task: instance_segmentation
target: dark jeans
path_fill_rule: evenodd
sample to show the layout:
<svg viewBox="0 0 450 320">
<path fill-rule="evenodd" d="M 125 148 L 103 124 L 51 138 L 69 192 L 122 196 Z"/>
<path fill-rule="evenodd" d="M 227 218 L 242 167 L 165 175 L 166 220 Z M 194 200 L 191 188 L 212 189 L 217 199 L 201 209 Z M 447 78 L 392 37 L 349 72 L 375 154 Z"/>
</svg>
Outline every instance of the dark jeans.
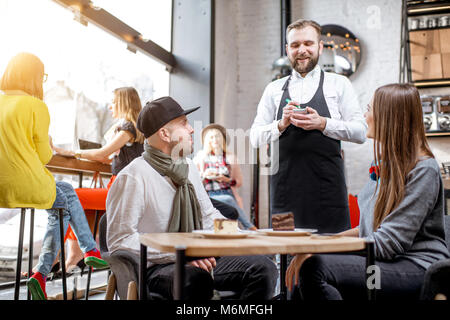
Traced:
<svg viewBox="0 0 450 320">
<path fill-rule="evenodd" d="M 213 276 L 204 270 L 190 265 L 186 265 L 184 294 L 186 300 L 208 300 L 212 298 L 214 289 L 221 291 L 233 291 L 237 293 L 240 300 L 270 300 L 273 296 L 278 274 L 277 269 L 273 261 L 265 256 L 240 256 L 238 257 L 224 257 L 216 258 L 217 264 L 213 272 Z M 147 269 L 147 282 L 148 290 L 153 293 L 157 293 L 167 299 L 173 299 L 173 278 L 175 266 L 174 263 L 154 265 Z"/>
<path fill-rule="evenodd" d="M 301 298 L 305 300 L 339 300 L 343 299 L 356 300 L 367 300 L 366 271 L 366 262 L 365 257 L 354 255 L 333 255 L 322 254 L 314 255 L 306 260 L 300 270 L 300 288 Z M 380 290 L 376 290 L 376 296 L 377 300 L 385 300 L 392 299 L 397 300 L 402 299 L 415 300 L 419 299 L 421 287 L 424 280 L 425 269 L 405 258 L 398 258 L 391 261 L 376 261 L 376 265 L 380 271 Z M 374 275 L 373 269 L 368 275 Z"/>
</svg>

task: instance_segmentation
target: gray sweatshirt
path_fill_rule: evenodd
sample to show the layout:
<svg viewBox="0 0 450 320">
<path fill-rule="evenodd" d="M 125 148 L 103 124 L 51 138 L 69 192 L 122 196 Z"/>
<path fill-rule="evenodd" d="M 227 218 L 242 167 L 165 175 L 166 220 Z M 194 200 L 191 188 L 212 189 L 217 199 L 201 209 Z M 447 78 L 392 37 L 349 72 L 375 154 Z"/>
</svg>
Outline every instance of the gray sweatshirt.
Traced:
<svg viewBox="0 0 450 320">
<path fill-rule="evenodd" d="M 377 183 L 371 179 L 358 195 L 358 203 L 361 214 L 359 230 L 360 236 L 374 241 L 375 247 L 375 257 L 379 260 L 392 260 L 399 256 L 407 258 L 426 269 L 434 262 L 449 257 L 449 252 L 445 243 L 444 220 L 444 204 L 443 185 L 439 167 L 435 159 L 422 157 L 407 177 L 404 200 L 386 217 L 376 232 L 373 231 L 373 212 L 378 192 L 374 195 Z"/>
</svg>

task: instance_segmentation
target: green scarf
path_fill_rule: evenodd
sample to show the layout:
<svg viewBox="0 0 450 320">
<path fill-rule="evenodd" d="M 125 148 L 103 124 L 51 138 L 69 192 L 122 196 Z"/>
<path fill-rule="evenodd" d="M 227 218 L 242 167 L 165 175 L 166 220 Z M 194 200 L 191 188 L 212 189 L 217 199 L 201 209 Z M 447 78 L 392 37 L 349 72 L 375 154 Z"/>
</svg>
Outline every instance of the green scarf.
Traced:
<svg viewBox="0 0 450 320">
<path fill-rule="evenodd" d="M 196 229 L 203 229 L 201 211 L 194 187 L 188 179 L 189 170 L 189 166 L 185 158 L 173 161 L 170 156 L 152 147 L 145 141 L 143 157 L 157 172 L 163 176 L 168 176 L 174 182 L 177 187 L 176 193 L 173 201 L 173 205 L 168 227 L 167 232 L 191 232 Z"/>
</svg>

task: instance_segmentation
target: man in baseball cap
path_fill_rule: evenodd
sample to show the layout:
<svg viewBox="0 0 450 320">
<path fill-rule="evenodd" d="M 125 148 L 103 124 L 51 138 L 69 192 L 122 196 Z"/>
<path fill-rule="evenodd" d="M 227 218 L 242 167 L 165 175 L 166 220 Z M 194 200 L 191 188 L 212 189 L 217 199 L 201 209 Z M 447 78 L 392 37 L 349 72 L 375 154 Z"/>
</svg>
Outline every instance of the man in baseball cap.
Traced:
<svg viewBox="0 0 450 320">
<path fill-rule="evenodd" d="M 122 249 L 140 252 L 139 233 L 162 232 L 190 232 L 203 229 L 213 230 L 214 220 L 224 218 L 212 204 L 204 188 L 197 168 L 191 159 L 185 157 L 192 152 L 192 135 L 194 131 L 185 116 L 200 107 L 185 110 L 171 97 L 164 97 L 148 103 L 142 110 L 137 121 L 137 128 L 145 135 L 144 153 L 121 170 L 108 193 L 106 205 L 108 227 L 107 242 L 111 252 Z M 212 297 L 214 288 L 225 287 L 238 293 L 241 299 L 269 299 L 273 296 L 277 275 L 277 270 L 273 262 L 265 256 L 253 256 L 251 257 L 223 257 L 217 260 L 213 257 L 197 259 L 189 262 L 186 268 L 185 277 L 184 299 L 207 300 Z M 155 292 L 169 299 L 173 298 L 174 254 L 165 253 L 149 248 L 148 259 L 151 265 L 147 270 L 147 285 L 150 292 Z M 214 268 L 214 280 L 210 275 Z"/>
<path fill-rule="evenodd" d="M 137 127 L 144 135 L 147 140 L 148 144 L 165 153 L 169 154 L 174 160 L 192 153 L 192 149 L 193 143 L 192 139 L 193 129 L 187 120 L 186 115 L 199 109 L 201 107 L 196 107 L 185 110 L 171 97 L 163 97 L 147 103 L 140 113 L 136 122 Z"/>
</svg>

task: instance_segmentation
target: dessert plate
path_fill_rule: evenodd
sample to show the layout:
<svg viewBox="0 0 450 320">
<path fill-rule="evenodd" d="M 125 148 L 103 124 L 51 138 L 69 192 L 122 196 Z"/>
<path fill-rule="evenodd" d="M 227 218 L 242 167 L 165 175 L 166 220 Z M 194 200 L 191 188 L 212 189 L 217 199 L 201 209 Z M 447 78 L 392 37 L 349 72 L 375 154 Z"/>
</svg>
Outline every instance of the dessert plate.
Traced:
<svg viewBox="0 0 450 320">
<path fill-rule="evenodd" d="M 215 231 L 211 230 L 196 230 L 192 231 L 197 235 L 199 235 L 204 238 L 215 239 L 238 239 L 245 238 L 252 234 L 254 234 L 254 232 L 245 231 L 241 230 L 237 233 L 231 234 L 218 234 L 213 232 Z"/>
<path fill-rule="evenodd" d="M 257 232 L 262 233 L 269 236 L 308 236 L 315 232 L 317 232 L 317 229 L 308 229 L 296 228 L 293 230 L 287 231 L 283 230 L 277 231 L 279 230 L 267 229 L 258 229 Z"/>
</svg>

